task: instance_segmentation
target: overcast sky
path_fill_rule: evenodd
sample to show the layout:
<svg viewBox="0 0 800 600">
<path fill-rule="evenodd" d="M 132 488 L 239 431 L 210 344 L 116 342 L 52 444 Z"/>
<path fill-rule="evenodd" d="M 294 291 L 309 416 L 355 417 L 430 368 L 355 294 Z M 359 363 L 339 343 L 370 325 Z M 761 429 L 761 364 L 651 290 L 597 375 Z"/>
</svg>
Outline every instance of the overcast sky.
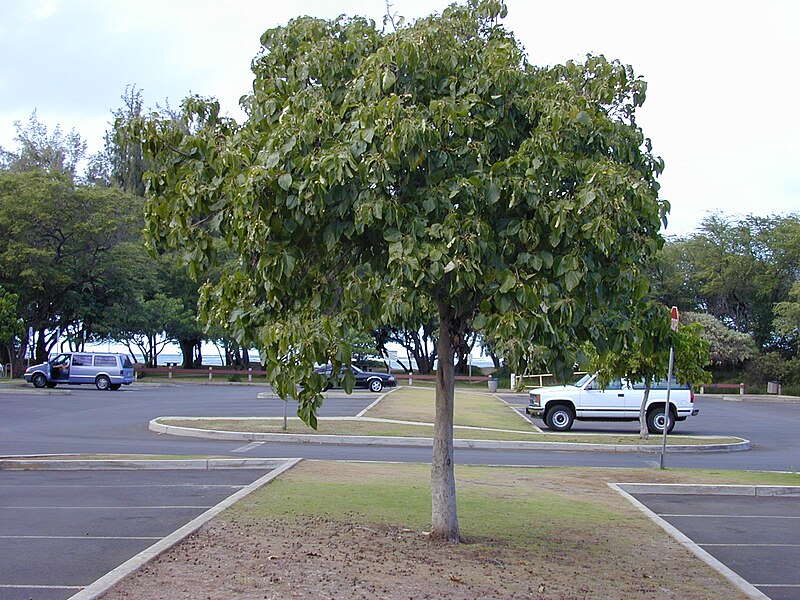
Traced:
<svg viewBox="0 0 800 600">
<path fill-rule="evenodd" d="M 632 65 L 648 82 L 648 97 L 637 119 L 666 163 L 661 195 L 673 205 L 666 234 L 681 235 L 693 231 L 704 216 L 716 210 L 729 214 L 783 214 L 800 211 L 800 112 L 798 108 L 800 44 L 800 4 L 797 0 L 749 2 L 704 0 L 659 2 L 636 0 L 507 0 L 509 14 L 504 23 L 523 43 L 533 64 L 555 64 L 596 52 Z M 237 101 L 251 86 L 250 62 L 258 50 L 260 33 L 302 14 L 330 18 L 342 13 L 363 15 L 375 19 L 379 28 L 386 9 L 384 0 L 296 0 L 285 2 L 267 0 L 0 0 L 0 147 L 14 148 L 14 120 L 26 122 L 34 109 L 48 128 L 76 129 L 87 141 L 91 152 L 99 149 L 113 109 L 118 108 L 126 85 L 133 84 L 143 90 L 146 106 L 169 100 L 175 106 L 190 92 L 217 97 L 230 115 L 241 119 Z M 411 20 L 445 8 L 449 1 L 393 0 L 392 11 Z"/>
</svg>

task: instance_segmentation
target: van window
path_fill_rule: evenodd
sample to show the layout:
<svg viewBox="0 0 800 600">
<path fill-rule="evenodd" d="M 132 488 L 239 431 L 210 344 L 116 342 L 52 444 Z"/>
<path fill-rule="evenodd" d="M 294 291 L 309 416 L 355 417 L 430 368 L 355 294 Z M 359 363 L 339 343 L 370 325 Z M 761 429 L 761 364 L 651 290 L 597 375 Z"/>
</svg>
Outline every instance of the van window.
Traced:
<svg viewBox="0 0 800 600">
<path fill-rule="evenodd" d="M 72 359 L 72 366 L 92 366 L 92 355 L 80 354 L 73 354 Z"/>
<path fill-rule="evenodd" d="M 128 356 L 121 357 L 122 359 L 123 365 L 122 363 L 122 368 L 127 369 L 133 368 L 133 365 L 130 360 Z"/>
<path fill-rule="evenodd" d="M 116 357 L 109 355 L 97 355 L 95 357 L 94 366 L 107 366 L 116 367 L 117 365 Z"/>
</svg>

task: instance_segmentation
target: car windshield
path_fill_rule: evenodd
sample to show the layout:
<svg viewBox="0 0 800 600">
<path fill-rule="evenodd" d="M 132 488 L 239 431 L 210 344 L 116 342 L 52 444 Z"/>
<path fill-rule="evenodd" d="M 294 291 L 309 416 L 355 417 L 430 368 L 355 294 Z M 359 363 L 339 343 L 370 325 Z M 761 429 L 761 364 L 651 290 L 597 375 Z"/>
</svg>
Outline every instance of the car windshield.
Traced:
<svg viewBox="0 0 800 600">
<path fill-rule="evenodd" d="M 573 385 L 576 387 L 581 388 L 595 375 L 587 373 L 576 382 Z"/>
<path fill-rule="evenodd" d="M 359 368 L 354 365 L 351 365 L 351 370 L 356 374 L 364 372 Z"/>
</svg>

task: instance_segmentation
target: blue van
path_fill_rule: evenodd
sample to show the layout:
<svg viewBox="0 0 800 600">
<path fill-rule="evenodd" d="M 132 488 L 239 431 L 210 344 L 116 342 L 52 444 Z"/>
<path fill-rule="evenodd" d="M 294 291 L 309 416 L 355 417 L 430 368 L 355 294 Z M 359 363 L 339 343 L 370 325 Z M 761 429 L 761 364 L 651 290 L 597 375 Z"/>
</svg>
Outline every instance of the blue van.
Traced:
<svg viewBox="0 0 800 600">
<path fill-rule="evenodd" d="M 130 385 L 134 380 L 134 365 L 126 354 L 108 353 L 75 353 L 59 354 L 55 359 L 48 362 L 28 367 L 23 376 L 26 381 L 31 383 L 38 388 L 54 388 L 59 384 L 94 384 L 98 390 L 117 390 L 123 385 Z"/>
</svg>

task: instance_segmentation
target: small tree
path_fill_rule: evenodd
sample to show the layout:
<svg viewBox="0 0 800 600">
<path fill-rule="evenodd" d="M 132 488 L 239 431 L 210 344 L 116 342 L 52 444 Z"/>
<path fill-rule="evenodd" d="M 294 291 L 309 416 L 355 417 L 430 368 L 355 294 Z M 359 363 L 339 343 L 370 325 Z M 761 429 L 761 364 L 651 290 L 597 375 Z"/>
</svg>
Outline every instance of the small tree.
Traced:
<svg viewBox="0 0 800 600">
<path fill-rule="evenodd" d="M 507 9 L 501 0 L 472 0 L 389 33 L 380 33 L 369 20 L 298 18 L 261 36 L 263 51 L 253 62 L 253 93 L 243 100 L 249 116 L 242 125 L 220 116 L 218 103 L 193 97 L 183 103 L 183 124 L 168 118 L 149 118 L 138 124 L 148 159 L 162 167 L 148 176 L 147 232 L 151 243 L 183 248 L 190 268 L 199 273 L 214 263 L 220 239 L 239 256 L 239 268 L 201 291 L 201 312 L 209 322 L 224 323 L 238 337 L 256 339 L 276 393 L 299 400 L 298 416 L 314 427 L 326 378 L 313 373 L 313 364 L 331 361 L 335 369 L 351 360 L 350 335 L 392 324 L 422 322 L 421 309 L 433 309 L 438 319 L 438 360 L 432 468 L 432 537 L 458 542 L 453 446 L 454 356 L 470 330 L 484 334 L 511 364 L 545 357 L 558 374 L 572 372 L 578 340 L 591 339 L 602 350 L 619 348 L 630 334 L 631 313 L 648 289 L 640 268 L 664 243 L 658 233 L 667 207 L 658 200 L 656 177 L 662 167 L 635 121 L 635 110 L 644 100 L 646 85 L 630 68 L 597 56 L 553 67 L 533 67 L 512 35 L 499 24 Z"/>
<path fill-rule="evenodd" d="M 800 280 L 793 284 L 786 301 L 776 303 L 774 310 L 775 314 L 774 327 L 778 333 L 794 341 L 795 347 L 795 354 L 800 356 Z"/>
<path fill-rule="evenodd" d="M 15 348 L 24 331 L 23 320 L 18 316 L 17 307 L 18 297 L 14 294 L 8 293 L 0 285 L 0 366 L 13 362 L 16 355 Z"/>
<path fill-rule="evenodd" d="M 621 376 L 631 381 L 644 383 L 645 389 L 639 413 L 640 439 L 649 439 L 646 411 L 651 385 L 668 377 L 670 346 L 674 351 L 673 376 L 677 381 L 694 385 L 706 383 L 711 380 L 710 375 L 704 368 L 709 362 L 709 343 L 701 336 L 702 326 L 696 323 L 682 326 L 675 332 L 670 327 L 670 311 L 662 305 L 651 304 L 642 312 L 634 330 L 636 336 L 621 350 L 599 353 L 587 346 L 586 351 L 591 369 L 599 371 L 601 385 L 606 385 L 611 378 Z"/>
</svg>

